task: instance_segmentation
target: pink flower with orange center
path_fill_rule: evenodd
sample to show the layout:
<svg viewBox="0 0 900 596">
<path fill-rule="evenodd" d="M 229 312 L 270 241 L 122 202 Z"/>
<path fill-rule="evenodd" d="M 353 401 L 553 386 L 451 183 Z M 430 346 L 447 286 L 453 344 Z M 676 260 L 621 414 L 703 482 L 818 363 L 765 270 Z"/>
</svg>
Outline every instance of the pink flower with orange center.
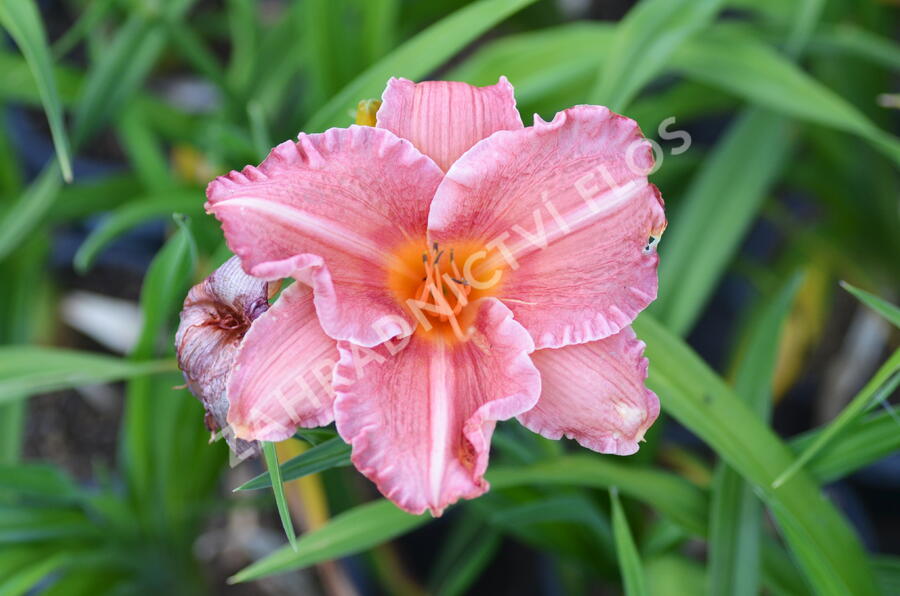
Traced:
<svg viewBox="0 0 900 596">
<path fill-rule="evenodd" d="M 249 275 L 266 280 L 296 279 L 254 323 L 242 340 L 228 382 L 229 422 L 240 439 L 277 441 L 289 437 L 298 426 L 319 426 L 335 421 L 339 433 L 352 447 L 352 462 L 389 498 L 409 512 L 440 511 L 460 498 L 474 498 L 489 488 L 483 477 L 495 422 L 513 417 L 548 438 L 571 437 L 593 451 L 631 455 L 659 412 L 658 398 L 644 386 L 648 368 L 642 345 L 628 325 L 656 297 L 658 257 L 654 247 L 666 224 L 660 192 L 646 180 L 653 163 L 652 149 L 634 122 L 599 106 L 576 106 L 525 128 L 516 109 L 512 86 L 503 77 L 496 85 L 480 88 L 461 83 L 389 80 L 374 126 L 353 126 L 300 137 L 277 146 L 262 164 L 218 178 L 209 185 L 207 209 L 220 220 L 228 243 Z"/>
</svg>

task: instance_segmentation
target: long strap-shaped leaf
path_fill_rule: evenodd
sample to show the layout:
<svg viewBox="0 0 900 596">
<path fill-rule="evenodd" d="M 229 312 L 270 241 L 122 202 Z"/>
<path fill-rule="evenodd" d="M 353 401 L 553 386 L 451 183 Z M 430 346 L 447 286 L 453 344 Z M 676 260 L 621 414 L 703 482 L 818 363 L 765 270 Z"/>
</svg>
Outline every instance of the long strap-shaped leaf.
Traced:
<svg viewBox="0 0 900 596">
<path fill-rule="evenodd" d="M 297 551 L 297 540 L 287 502 L 277 454 L 275 444 L 270 442 L 263 442 L 262 445 L 271 485 L 273 490 L 279 515 L 286 535 L 293 550 Z"/>
<path fill-rule="evenodd" d="M 640 558 L 619 497 L 617 488 L 610 489 L 613 529 L 620 572 L 623 580 L 625 596 L 643 596 L 648 594 Z"/>
<path fill-rule="evenodd" d="M 840 434 L 846 431 L 872 406 L 881 402 L 893 393 L 900 381 L 900 350 L 896 350 L 892 355 L 848 405 L 835 419 L 772 483 L 773 488 L 778 488 L 786 483 L 804 466 Z"/>
<path fill-rule="evenodd" d="M 47 117 L 61 172 L 64 179 L 70 182 L 72 178 L 72 169 L 70 145 L 63 121 L 63 111 L 52 66 L 52 59 L 41 18 L 33 0 L 0 0 L 0 23 L 10 34 L 16 42 L 26 59 L 34 76 Z"/>
<path fill-rule="evenodd" d="M 760 546 L 762 534 L 762 508 L 752 486 L 743 480 L 737 471 L 720 462 L 716 472 L 712 494 L 709 540 L 709 595 L 728 594 L 735 596 L 754 596 L 759 593 Z M 789 311 L 801 279 L 795 275 L 754 320 L 737 369 L 735 384 L 736 391 L 764 422 L 768 423 L 771 400 L 771 389 L 782 325 Z"/>
<path fill-rule="evenodd" d="M 0 351 L 0 403 L 12 398 L 74 387 L 116 381 L 143 375 L 177 370 L 173 360 L 152 360 L 137 362 L 115 357 L 86 352 L 54 348 L 30 346 L 1 346 Z"/>
<path fill-rule="evenodd" d="M 307 132 L 317 132 L 332 126 L 345 125 L 349 123 L 348 111 L 361 99 L 380 96 L 386 81 L 392 76 L 416 79 L 424 76 L 442 64 L 477 37 L 507 17 L 535 2 L 535 0 L 479 0 L 457 11 L 418 34 L 372 66 L 347 85 L 320 109 L 313 116 L 303 129 Z"/>
<path fill-rule="evenodd" d="M 725 461 L 756 487 L 773 514 L 790 548 L 812 586 L 821 594 L 877 594 L 870 565 L 856 536 L 843 518 L 821 492 L 818 486 L 809 475 L 801 471 L 782 487 L 774 489 L 771 482 L 794 461 L 791 451 L 705 363 L 677 337 L 645 314 L 634 323 L 635 330 L 647 344 L 647 355 L 651 363 L 649 384 L 659 394 L 665 410 L 707 443 Z"/>
<path fill-rule="evenodd" d="M 871 293 L 855 287 L 846 282 L 841 282 L 841 286 L 870 308 L 882 316 L 890 322 L 896 327 L 900 328 L 900 308 L 881 298 Z"/>
<path fill-rule="evenodd" d="M 709 25 L 723 3 L 722 0 L 644 0 L 636 5 L 615 28 L 615 32 L 609 51 L 604 57 L 596 85 L 589 97 L 589 102 L 606 105 L 615 111 L 622 111 L 642 88 L 662 71 L 669 61 L 671 54 L 691 35 Z"/>
</svg>

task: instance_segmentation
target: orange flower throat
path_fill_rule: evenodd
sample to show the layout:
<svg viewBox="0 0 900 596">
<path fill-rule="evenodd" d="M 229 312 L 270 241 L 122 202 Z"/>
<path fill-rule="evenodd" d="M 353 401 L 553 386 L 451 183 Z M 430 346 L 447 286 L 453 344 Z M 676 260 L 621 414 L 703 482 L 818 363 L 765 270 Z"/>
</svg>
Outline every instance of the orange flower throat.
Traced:
<svg viewBox="0 0 900 596">
<path fill-rule="evenodd" d="M 473 302 L 496 293 L 502 273 L 499 267 L 491 271 L 482 271 L 477 265 L 486 263 L 487 252 L 476 244 L 441 246 L 435 242 L 427 245 L 423 252 L 420 243 L 414 243 L 397 252 L 397 265 L 389 270 L 389 285 L 394 295 L 412 315 L 417 323 L 416 332 L 455 341 L 467 341 L 472 335 L 472 325 L 477 309 L 469 307 Z"/>
</svg>

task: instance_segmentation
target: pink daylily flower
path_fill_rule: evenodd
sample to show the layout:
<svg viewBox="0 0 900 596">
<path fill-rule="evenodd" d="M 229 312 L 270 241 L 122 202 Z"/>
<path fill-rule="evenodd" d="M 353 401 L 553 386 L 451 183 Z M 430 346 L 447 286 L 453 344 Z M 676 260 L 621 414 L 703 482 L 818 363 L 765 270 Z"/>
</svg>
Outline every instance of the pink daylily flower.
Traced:
<svg viewBox="0 0 900 596">
<path fill-rule="evenodd" d="M 281 441 L 299 426 L 318 426 L 335 420 L 339 434 L 352 446 L 352 462 L 390 499 L 412 514 L 429 510 L 436 515 L 459 498 L 474 498 L 489 488 L 484 476 L 495 422 L 512 418 L 548 438 L 570 437 L 592 450 L 622 455 L 632 454 L 659 412 L 658 398 L 644 386 L 648 364 L 629 324 L 657 295 L 656 243 L 666 225 L 661 196 L 646 178 L 653 164 L 652 150 L 635 123 L 600 106 L 576 106 L 525 128 L 516 110 L 512 86 L 503 77 L 496 85 L 480 88 L 461 83 L 389 81 L 375 127 L 355 126 L 307 135 L 278 145 L 262 163 L 219 178 L 209 184 L 207 210 L 221 220 L 228 244 L 249 274 L 269 281 L 289 277 L 297 280 L 255 324 L 242 343 L 228 385 L 229 421 L 239 438 Z"/>
</svg>

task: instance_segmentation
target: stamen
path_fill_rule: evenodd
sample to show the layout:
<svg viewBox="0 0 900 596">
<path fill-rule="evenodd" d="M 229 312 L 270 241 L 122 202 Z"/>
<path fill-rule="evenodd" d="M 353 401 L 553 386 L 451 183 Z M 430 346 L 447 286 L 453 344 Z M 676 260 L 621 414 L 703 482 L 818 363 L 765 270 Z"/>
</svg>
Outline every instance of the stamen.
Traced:
<svg viewBox="0 0 900 596">
<path fill-rule="evenodd" d="M 472 289 L 469 283 L 461 273 L 459 268 L 455 261 L 455 251 L 452 246 L 449 250 L 449 266 L 450 272 L 442 273 L 441 260 L 445 251 L 439 248 L 439 244 L 435 242 L 421 255 L 425 274 L 421 283 L 414 293 L 415 298 L 419 303 L 434 307 L 427 311 L 429 315 L 449 324 L 455 336 L 462 341 L 466 341 L 470 337 L 462 329 L 458 317 L 469 302 L 467 298 Z M 451 307 L 448 293 L 452 293 L 455 299 Z"/>
</svg>

